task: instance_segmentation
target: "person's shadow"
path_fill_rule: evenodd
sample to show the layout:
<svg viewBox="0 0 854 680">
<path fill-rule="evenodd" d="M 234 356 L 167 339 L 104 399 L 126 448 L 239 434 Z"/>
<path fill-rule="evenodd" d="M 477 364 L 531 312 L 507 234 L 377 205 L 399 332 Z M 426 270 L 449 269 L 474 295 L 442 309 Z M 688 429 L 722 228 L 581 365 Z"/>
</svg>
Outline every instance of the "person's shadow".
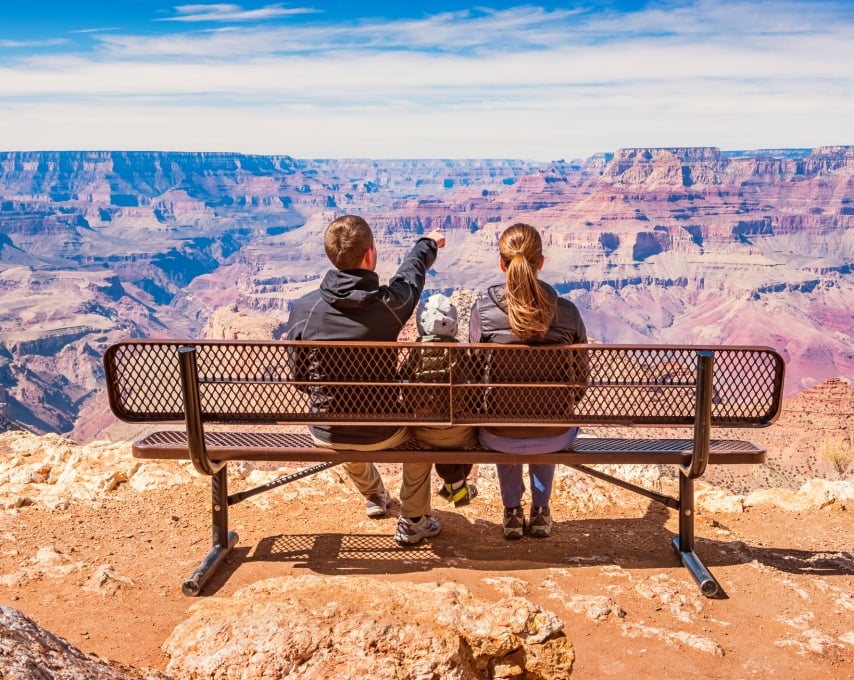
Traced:
<svg viewBox="0 0 854 680">
<path fill-rule="evenodd" d="M 652 569 L 679 566 L 681 561 L 671 544 L 673 533 L 664 526 L 672 512 L 662 505 L 651 501 L 644 515 L 636 518 L 556 519 L 552 536 L 548 539 L 523 538 L 517 541 L 503 540 L 500 523 L 479 519 L 471 523 L 463 514 L 450 511 L 433 511 L 442 523 L 442 533 L 415 546 L 400 547 L 389 534 L 291 534 L 283 533 L 263 538 L 255 547 L 237 546 L 203 591 L 209 593 L 217 591 L 241 565 L 255 562 L 290 563 L 292 567 L 325 575 L 368 574 L 402 574 L 442 568 L 508 572 L 527 569 L 614 565 L 629 569 Z M 786 547 L 754 546 L 739 540 L 717 540 L 697 536 L 694 550 L 710 570 L 717 566 L 745 564 L 755 561 L 781 572 L 830 576 L 854 574 L 854 556 L 848 551 L 806 551 Z"/>
</svg>

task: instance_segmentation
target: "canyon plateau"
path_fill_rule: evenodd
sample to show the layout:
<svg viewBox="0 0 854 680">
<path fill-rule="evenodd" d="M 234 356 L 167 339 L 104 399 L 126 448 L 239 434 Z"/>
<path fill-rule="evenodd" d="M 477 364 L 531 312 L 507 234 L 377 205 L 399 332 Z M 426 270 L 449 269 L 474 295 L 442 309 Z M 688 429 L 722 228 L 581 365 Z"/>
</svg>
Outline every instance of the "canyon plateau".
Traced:
<svg viewBox="0 0 854 680">
<path fill-rule="evenodd" d="M 574 161 L 300 159 L 223 153 L 103 152 L 5 152 L 0 157 L 0 414 L 7 423 L 39 433 L 56 432 L 78 441 L 123 435 L 105 405 L 101 357 L 108 344 L 122 337 L 282 337 L 291 301 L 316 285 L 327 267 L 321 235 L 329 221 L 342 213 L 362 214 L 371 223 L 379 246 L 381 279 L 388 276 L 416 237 L 437 226 L 445 230 L 447 243 L 429 274 L 426 292 L 478 291 L 497 279 L 496 240 L 505 226 L 521 220 L 540 228 L 547 249 L 543 277 L 580 307 L 592 339 L 605 342 L 638 342 L 756 344 L 776 347 L 787 361 L 787 395 L 793 395 L 831 379 L 854 380 L 854 146 L 726 152 L 713 147 L 624 149 Z"/>
</svg>

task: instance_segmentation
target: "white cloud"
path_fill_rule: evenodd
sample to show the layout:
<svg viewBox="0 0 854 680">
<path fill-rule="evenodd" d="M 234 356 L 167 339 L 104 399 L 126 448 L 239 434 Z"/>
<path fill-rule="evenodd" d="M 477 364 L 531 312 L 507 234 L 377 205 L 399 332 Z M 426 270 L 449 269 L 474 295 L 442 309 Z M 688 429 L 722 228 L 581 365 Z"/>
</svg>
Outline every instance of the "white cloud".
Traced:
<svg viewBox="0 0 854 680">
<path fill-rule="evenodd" d="M 297 156 L 370 156 L 517 157 L 541 160 L 587 155 L 626 146 L 713 146 L 748 148 L 852 143 L 850 121 L 854 119 L 854 23 L 836 3 L 720 3 L 703 0 L 688 7 L 607 16 L 523 7 L 501 12 L 459 12 L 406 21 L 251 26 L 159 36 L 99 34 L 92 37 L 102 48 L 94 53 L 41 55 L 1 68 L 0 148 L 150 148 L 285 153 Z M 188 16 L 242 13 L 237 5 L 186 5 L 179 10 Z"/>
<path fill-rule="evenodd" d="M 10 48 L 14 49 L 25 48 L 36 48 L 53 47 L 65 44 L 67 44 L 67 40 L 59 38 L 53 38 L 55 39 L 35 40 L 22 40 L 0 39 L 0 48 Z"/>
<path fill-rule="evenodd" d="M 310 8 L 285 8 L 278 4 L 268 6 L 252 10 L 245 10 L 241 5 L 221 3 L 219 4 L 190 4 L 175 6 L 177 16 L 158 19 L 162 21 L 193 22 L 248 22 L 294 15 L 314 13 L 318 11 Z"/>
</svg>

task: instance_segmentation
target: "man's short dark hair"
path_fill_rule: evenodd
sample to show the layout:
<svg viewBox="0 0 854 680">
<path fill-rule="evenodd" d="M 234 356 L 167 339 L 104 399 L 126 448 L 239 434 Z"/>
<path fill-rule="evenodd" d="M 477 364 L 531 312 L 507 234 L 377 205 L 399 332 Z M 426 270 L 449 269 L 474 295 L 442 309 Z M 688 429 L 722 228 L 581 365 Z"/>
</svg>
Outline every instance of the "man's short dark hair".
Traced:
<svg viewBox="0 0 854 680">
<path fill-rule="evenodd" d="M 324 248 L 329 259 L 338 270 L 357 269 L 362 261 L 365 252 L 373 246 L 373 234 L 368 224 L 363 218 L 353 215 L 345 215 L 334 220 L 327 228 L 324 237 Z"/>
</svg>

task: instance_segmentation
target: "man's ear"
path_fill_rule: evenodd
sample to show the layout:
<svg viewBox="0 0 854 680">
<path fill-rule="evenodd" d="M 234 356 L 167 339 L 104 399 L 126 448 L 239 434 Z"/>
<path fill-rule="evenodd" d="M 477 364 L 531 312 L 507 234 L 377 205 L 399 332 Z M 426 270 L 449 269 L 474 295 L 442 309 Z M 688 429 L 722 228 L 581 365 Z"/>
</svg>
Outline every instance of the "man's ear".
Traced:
<svg viewBox="0 0 854 680">
<path fill-rule="evenodd" d="M 364 252 L 359 268 L 374 271 L 376 264 L 376 259 L 375 255 L 376 251 L 372 245 L 371 247 Z"/>
</svg>

